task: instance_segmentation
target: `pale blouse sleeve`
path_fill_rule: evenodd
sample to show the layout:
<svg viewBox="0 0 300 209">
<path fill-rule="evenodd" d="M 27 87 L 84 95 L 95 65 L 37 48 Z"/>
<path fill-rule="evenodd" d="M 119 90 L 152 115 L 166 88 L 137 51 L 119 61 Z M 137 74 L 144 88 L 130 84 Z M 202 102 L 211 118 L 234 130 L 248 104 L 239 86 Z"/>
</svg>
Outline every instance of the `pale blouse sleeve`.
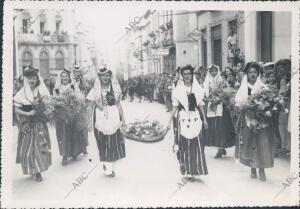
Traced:
<svg viewBox="0 0 300 209">
<path fill-rule="evenodd" d="M 177 98 L 173 97 L 172 100 L 172 105 L 176 107 L 179 106 L 179 100 L 178 102 Z"/>
<path fill-rule="evenodd" d="M 86 99 L 91 101 L 95 101 L 95 91 L 93 87 L 88 94 L 86 98 Z"/>
<path fill-rule="evenodd" d="M 24 88 L 21 88 L 15 95 L 13 98 L 13 105 L 16 107 L 21 107 L 24 103 Z"/>
</svg>

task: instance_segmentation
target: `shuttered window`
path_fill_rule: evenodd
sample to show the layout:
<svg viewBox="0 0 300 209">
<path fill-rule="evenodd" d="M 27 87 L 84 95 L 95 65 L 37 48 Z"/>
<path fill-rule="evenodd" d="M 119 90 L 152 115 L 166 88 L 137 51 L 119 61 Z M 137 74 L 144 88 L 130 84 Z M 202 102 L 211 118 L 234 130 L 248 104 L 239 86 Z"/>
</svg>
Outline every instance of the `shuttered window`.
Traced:
<svg viewBox="0 0 300 209">
<path fill-rule="evenodd" d="M 261 60 L 264 62 L 268 62 L 272 61 L 272 12 L 262 12 L 260 13 L 261 17 Z"/>
<path fill-rule="evenodd" d="M 221 37 L 222 37 L 221 29 L 221 25 L 216 25 L 218 26 L 212 27 L 211 33 L 212 31 L 212 46 L 213 64 L 214 64 L 218 65 L 221 69 L 222 67 L 222 41 Z"/>
</svg>

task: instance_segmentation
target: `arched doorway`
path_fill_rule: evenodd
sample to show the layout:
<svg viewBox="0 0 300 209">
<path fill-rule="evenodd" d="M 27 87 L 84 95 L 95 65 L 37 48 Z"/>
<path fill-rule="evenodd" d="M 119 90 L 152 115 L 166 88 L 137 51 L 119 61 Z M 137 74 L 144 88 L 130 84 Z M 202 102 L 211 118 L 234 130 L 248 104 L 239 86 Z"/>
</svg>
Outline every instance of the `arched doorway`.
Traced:
<svg viewBox="0 0 300 209">
<path fill-rule="evenodd" d="M 23 70 L 27 67 L 32 67 L 33 62 L 33 58 L 31 52 L 27 51 L 25 51 L 22 56 L 22 70 Z"/>
<path fill-rule="evenodd" d="M 61 51 L 57 51 L 55 55 L 56 69 L 57 70 L 63 70 L 64 68 L 64 56 L 62 52 Z"/>
<path fill-rule="evenodd" d="M 40 54 L 39 60 L 40 62 L 40 73 L 43 79 L 45 79 L 49 77 L 49 56 L 47 52 L 46 51 L 42 51 Z"/>
</svg>

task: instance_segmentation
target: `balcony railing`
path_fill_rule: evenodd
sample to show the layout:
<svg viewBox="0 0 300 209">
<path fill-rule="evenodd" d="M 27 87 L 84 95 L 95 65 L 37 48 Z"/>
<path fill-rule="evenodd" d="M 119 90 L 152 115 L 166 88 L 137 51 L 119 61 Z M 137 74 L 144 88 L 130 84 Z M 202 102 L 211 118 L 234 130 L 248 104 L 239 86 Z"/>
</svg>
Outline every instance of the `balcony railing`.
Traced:
<svg viewBox="0 0 300 209">
<path fill-rule="evenodd" d="M 55 43 L 64 43 L 69 42 L 69 36 L 67 35 L 38 35 L 39 39 L 39 42 L 46 42 L 50 43 L 48 42 Z"/>
<path fill-rule="evenodd" d="M 22 43 L 58 43 L 67 43 L 71 40 L 70 39 L 69 35 L 38 35 L 29 33 L 25 34 L 26 33 L 21 33 L 19 34 L 18 35 L 18 41 Z"/>
</svg>

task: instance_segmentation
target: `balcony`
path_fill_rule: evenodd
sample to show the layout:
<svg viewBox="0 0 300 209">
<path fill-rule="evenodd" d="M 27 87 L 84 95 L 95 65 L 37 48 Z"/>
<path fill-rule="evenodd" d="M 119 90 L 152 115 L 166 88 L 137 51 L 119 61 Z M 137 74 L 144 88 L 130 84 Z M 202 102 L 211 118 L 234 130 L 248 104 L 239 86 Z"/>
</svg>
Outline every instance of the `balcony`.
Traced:
<svg viewBox="0 0 300 209">
<path fill-rule="evenodd" d="M 50 43 L 68 43 L 69 41 L 69 36 L 67 35 L 38 35 L 39 42 Z"/>
<path fill-rule="evenodd" d="M 31 33 L 19 33 L 17 36 L 17 38 L 18 42 L 25 43 L 36 43 L 38 40 L 36 35 Z"/>
<path fill-rule="evenodd" d="M 46 43 L 53 44 L 68 43 L 70 42 L 70 38 L 69 35 L 44 35 L 38 34 L 38 35 L 31 33 L 19 33 L 17 37 L 18 42 L 20 43 L 24 43 L 41 44 Z"/>
</svg>

